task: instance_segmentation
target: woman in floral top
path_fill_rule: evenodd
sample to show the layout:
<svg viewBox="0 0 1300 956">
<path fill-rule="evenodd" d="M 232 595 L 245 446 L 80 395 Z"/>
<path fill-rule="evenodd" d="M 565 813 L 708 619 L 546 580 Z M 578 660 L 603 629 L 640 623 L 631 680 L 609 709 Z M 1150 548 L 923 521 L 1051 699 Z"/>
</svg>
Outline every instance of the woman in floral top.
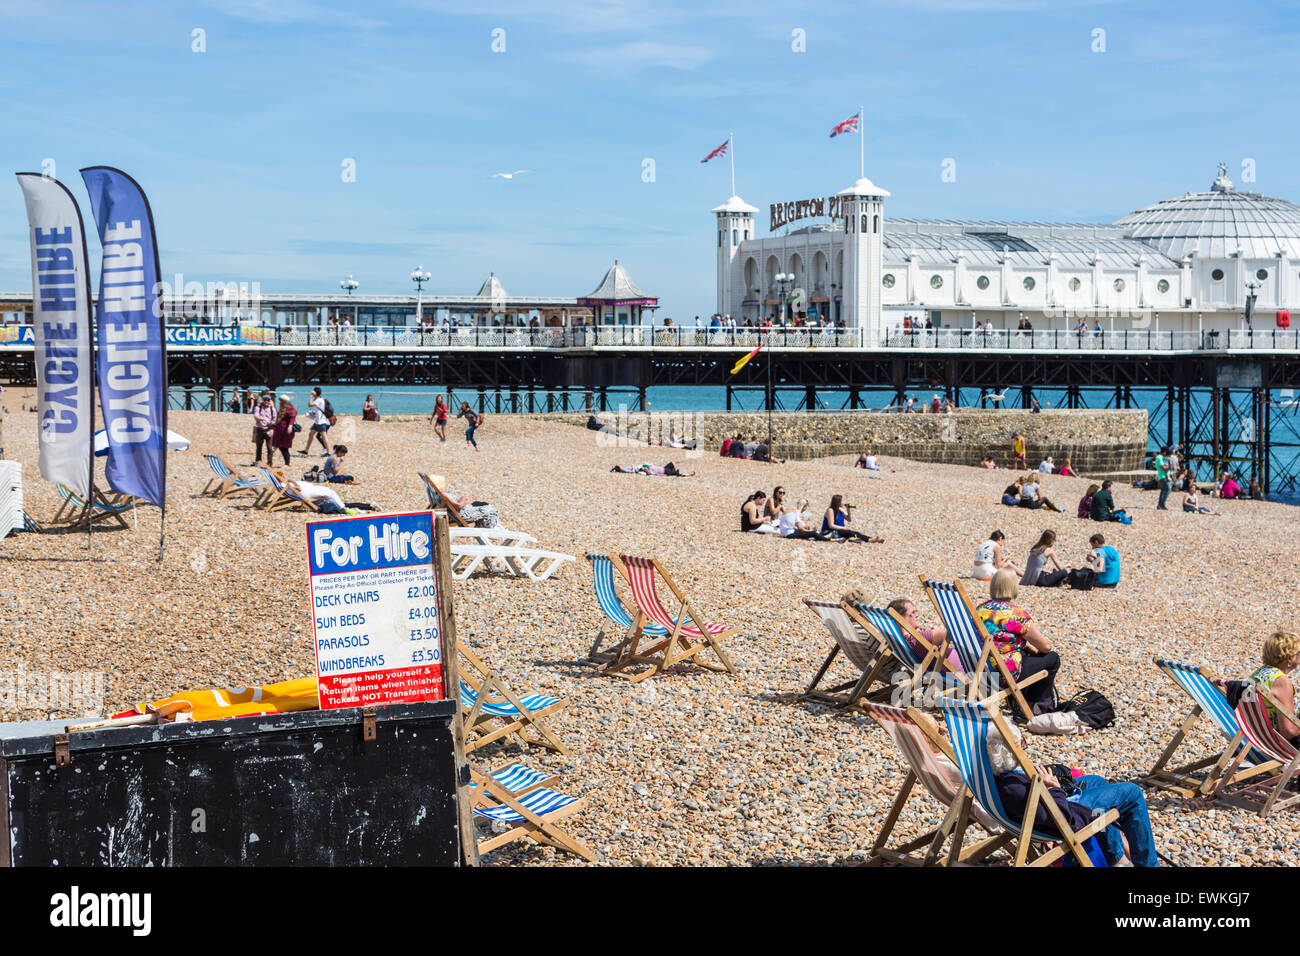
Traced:
<svg viewBox="0 0 1300 956">
<path fill-rule="evenodd" d="M 1018 593 L 1018 582 L 1015 572 L 1003 568 L 994 577 L 990 585 L 990 600 L 977 607 L 977 614 L 995 645 L 994 653 L 998 654 L 1018 684 L 1044 670 L 1048 675 L 1023 689 L 1023 695 L 1037 714 L 1055 707 L 1054 679 L 1060 664 L 1060 658 L 1027 611 L 1014 603 Z"/>
<path fill-rule="evenodd" d="M 1290 672 L 1300 665 L 1300 637 L 1293 633 L 1279 631 L 1272 634 L 1265 640 L 1262 656 L 1263 665 L 1252 674 L 1249 681 L 1266 689 L 1281 708 L 1287 712 L 1279 713 L 1277 707 L 1266 697 L 1264 701 L 1275 728 L 1294 745 L 1300 746 L 1300 700 L 1296 696 Z"/>
</svg>

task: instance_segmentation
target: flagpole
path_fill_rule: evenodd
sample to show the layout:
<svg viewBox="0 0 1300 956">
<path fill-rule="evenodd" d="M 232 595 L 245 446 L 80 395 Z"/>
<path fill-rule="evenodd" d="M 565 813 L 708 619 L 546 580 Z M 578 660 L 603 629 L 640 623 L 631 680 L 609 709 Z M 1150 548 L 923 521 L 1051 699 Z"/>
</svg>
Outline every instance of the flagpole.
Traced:
<svg viewBox="0 0 1300 956">
<path fill-rule="evenodd" d="M 731 172 L 731 195 L 736 196 L 734 159 L 734 134 L 729 132 L 728 153 L 730 158 Z"/>
<path fill-rule="evenodd" d="M 860 106 L 858 117 L 859 121 L 860 149 L 860 179 L 865 178 L 864 145 L 865 139 L 863 117 L 863 107 Z"/>
<path fill-rule="evenodd" d="M 769 355 L 765 362 L 767 369 L 767 417 L 768 433 L 767 437 L 768 453 L 769 457 L 773 457 L 772 422 L 772 411 L 775 401 L 775 397 L 772 385 L 772 354 L 769 349 Z"/>
</svg>

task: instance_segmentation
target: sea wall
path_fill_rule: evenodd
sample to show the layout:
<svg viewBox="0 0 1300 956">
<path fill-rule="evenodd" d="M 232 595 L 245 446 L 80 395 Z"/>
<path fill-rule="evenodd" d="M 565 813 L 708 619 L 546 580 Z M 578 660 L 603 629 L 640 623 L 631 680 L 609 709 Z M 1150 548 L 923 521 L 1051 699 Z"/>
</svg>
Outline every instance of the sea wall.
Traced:
<svg viewBox="0 0 1300 956">
<path fill-rule="evenodd" d="M 798 460 L 864 452 L 869 447 L 877 454 L 928 462 L 974 465 L 989 453 L 1004 467 L 1010 464 L 1011 436 L 1017 432 L 1025 436 L 1028 464 L 1033 467 L 1050 454 L 1058 465 L 1068 457 L 1076 471 L 1097 475 L 1135 471 L 1143 467 L 1147 443 L 1147 412 L 1143 410 L 1048 410 L 1037 414 L 1026 411 L 962 409 L 948 414 L 905 414 L 874 411 L 830 412 L 776 412 L 771 415 L 773 454 L 779 458 Z M 763 412 L 597 412 L 596 418 L 616 430 L 606 438 L 613 442 L 618 434 L 637 441 L 667 441 L 673 430 L 686 439 L 699 438 L 702 448 L 715 452 L 725 438 L 739 434 L 750 440 L 764 441 L 768 433 L 768 415 Z M 585 426 L 588 413 L 533 416 Z"/>
</svg>

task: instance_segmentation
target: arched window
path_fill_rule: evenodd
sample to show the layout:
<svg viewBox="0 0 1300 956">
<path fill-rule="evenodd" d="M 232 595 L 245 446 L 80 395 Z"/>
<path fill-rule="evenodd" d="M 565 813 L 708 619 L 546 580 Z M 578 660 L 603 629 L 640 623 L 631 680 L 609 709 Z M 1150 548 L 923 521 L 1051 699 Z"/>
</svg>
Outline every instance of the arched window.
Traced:
<svg viewBox="0 0 1300 956">
<path fill-rule="evenodd" d="M 878 214 L 873 217 L 873 233 L 879 233 L 880 229 L 880 218 Z"/>
<path fill-rule="evenodd" d="M 738 243 L 738 230 L 734 229 L 732 231 L 732 244 L 735 245 Z"/>
<path fill-rule="evenodd" d="M 719 230 L 718 235 L 718 248 L 722 248 L 723 244 L 723 240 L 724 232 L 723 230 Z"/>
<path fill-rule="evenodd" d="M 868 216 L 864 213 L 861 218 L 861 229 L 864 233 L 868 231 Z"/>
</svg>

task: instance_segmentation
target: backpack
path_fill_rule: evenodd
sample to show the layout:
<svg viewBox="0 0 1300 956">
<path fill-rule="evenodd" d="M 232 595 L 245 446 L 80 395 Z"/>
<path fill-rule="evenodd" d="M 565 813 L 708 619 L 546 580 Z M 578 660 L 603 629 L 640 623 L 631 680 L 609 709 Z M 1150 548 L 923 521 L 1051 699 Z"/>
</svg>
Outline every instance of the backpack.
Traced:
<svg viewBox="0 0 1300 956">
<path fill-rule="evenodd" d="M 1092 590 L 1096 583 L 1097 578 L 1097 574 L 1092 568 L 1078 568 L 1070 571 L 1068 579 L 1069 586 L 1073 589 L 1083 591 Z"/>
<path fill-rule="evenodd" d="M 1108 726 L 1115 721 L 1115 711 L 1110 701 L 1097 690 L 1091 689 L 1078 693 L 1060 705 L 1059 710 L 1066 712 L 1075 712 L 1083 722 L 1093 729 L 1100 729 Z"/>
<path fill-rule="evenodd" d="M 324 413 L 327 418 L 333 420 L 335 416 L 335 412 L 330 401 L 328 399 L 324 399 Z"/>
</svg>

